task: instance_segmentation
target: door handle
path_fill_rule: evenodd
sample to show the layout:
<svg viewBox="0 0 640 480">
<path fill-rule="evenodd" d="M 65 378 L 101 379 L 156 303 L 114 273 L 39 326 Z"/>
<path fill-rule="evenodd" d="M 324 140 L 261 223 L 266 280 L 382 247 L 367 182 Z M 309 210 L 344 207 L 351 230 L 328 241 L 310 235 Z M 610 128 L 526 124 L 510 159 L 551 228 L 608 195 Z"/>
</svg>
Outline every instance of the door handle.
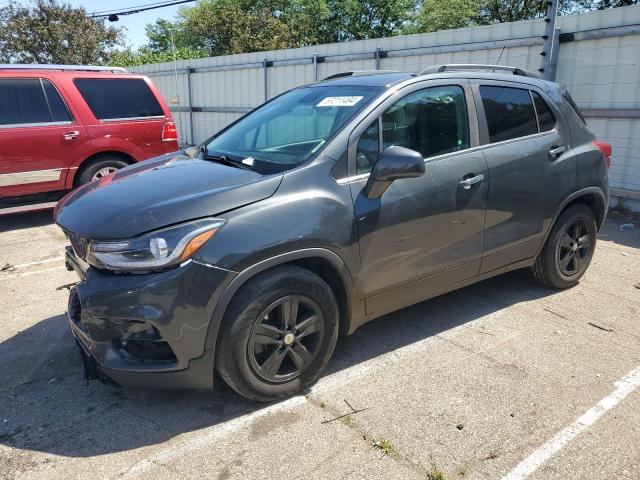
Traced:
<svg viewBox="0 0 640 480">
<path fill-rule="evenodd" d="M 459 182 L 459 185 L 464 189 L 468 190 L 474 185 L 484 180 L 484 178 L 485 178 L 483 174 L 479 174 L 470 178 L 467 178 Z"/>
<path fill-rule="evenodd" d="M 80 132 L 78 131 L 69 131 L 62 134 L 63 138 L 63 139 L 68 141 L 76 139 L 80 134 Z"/>
<path fill-rule="evenodd" d="M 553 145 L 549 151 L 549 156 L 551 160 L 555 160 L 568 150 L 566 146 L 563 146 Z"/>
</svg>

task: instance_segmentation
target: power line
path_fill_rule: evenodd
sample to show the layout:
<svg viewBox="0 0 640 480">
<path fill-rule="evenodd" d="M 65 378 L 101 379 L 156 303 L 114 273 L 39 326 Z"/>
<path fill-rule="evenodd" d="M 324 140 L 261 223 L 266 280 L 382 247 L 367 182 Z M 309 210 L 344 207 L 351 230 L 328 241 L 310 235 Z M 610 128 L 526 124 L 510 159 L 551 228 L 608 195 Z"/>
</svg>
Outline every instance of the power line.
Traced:
<svg viewBox="0 0 640 480">
<path fill-rule="evenodd" d="M 122 7 L 118 9 L 110 9 L 102 11 L 94 11 L 89 14 L 91 15 L 97 15 L 110 14 L 116 12 L 120 10 L 130 10 L 147 7 L 154 6 L 165 6 L 172 3 L 177 0 L 163 0 L 157 2 L 151 3 L 147 3 L 139 5 L 135 5 L 127 7 Z"/>
<path fill-rule="evenodd" d="M 119 11 L 114 11 L 111 13 L 100 13 L 88 15 L 89 18 L 108 18 L 109 21 L 118 21 L 118 17 L 121 15 L 128 15 L 138 13 L 149 10 L 157 9 L 180 4 L 189 3 L 196 1 L 197 0 L 179 0 L 166 3 L 160 5 L 156 3 L 157 4 L 146 4 L 150 6 L 145 6 L 135 7 L 129 10 Z"/>
</svg>

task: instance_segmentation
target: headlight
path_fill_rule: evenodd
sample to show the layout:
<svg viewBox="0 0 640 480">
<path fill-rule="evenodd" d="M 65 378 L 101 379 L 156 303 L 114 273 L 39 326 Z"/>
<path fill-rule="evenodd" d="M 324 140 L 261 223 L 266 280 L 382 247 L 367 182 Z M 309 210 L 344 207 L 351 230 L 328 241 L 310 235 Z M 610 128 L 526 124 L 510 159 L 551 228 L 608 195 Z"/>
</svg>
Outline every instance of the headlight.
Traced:
<svg viewBox="0 0 640 480">
<path fill-rule="evenodd" d="M 160 269 L 186 261 L 213 236 L 224 225 L 225 221 L 220 219 L 205 219 L 183 224 L 151 232 L 130 240 L 107 242 L 90 242 L 87 258 L 88 262 L 96 267 L 122 271 L 149 270 Z"/>
</svg>

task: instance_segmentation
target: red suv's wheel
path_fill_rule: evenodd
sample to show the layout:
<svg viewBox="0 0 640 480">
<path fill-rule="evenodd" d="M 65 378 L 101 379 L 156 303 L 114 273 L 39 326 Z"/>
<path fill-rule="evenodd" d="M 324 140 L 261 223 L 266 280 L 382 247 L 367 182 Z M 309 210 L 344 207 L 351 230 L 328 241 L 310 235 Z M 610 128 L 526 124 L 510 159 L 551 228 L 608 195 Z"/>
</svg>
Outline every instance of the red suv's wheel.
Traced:
<svg viewBox="0 0 640 480">
<path fill-rule="evenodd" d="M 118 157 L 112 156 L 102 156 L 92 160 L 82 167 L 75 182 L 77 187 L 103 177 L 129 165 L 127 162 Z"/>
</svg>

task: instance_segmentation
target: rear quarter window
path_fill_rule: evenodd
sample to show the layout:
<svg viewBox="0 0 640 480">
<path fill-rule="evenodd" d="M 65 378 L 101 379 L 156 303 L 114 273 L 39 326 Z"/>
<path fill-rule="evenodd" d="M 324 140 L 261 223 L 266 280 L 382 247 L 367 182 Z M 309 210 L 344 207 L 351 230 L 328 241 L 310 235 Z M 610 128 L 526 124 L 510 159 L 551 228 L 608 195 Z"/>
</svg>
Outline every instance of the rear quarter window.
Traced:
<svg viewBox="0 0 640 480">
<path fill-rule="evenodd" d="M 110 79 L 76 78 L 73 82 L 97 119 L 104 120 L 164 116 L 163 110 L 155 96 L 143 79 Z"/>
</svg>

